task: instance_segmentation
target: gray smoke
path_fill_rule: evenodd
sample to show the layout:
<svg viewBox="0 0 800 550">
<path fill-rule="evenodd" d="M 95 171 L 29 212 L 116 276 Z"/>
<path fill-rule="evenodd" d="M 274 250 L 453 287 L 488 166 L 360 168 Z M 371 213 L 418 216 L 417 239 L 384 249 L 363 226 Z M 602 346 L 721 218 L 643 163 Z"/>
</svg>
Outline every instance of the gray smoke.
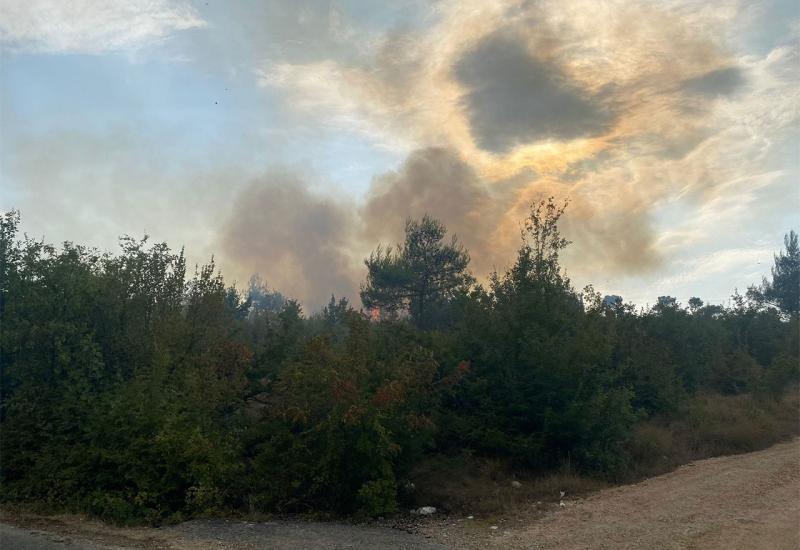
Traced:
<svg viewBox="0 0 800 550">
<path fill-rule="evenodd" d="M 260 273 L 265 277 L 270 286 L 287 295 L 300 298 L 312 310 L 326 302 L 332 292 L 339 296 L 356 296 L 359 278 L 350 254 L 355 237 L 352 210 L 346 205 L 312 192 L 306 183 L 293 174 L 275 171 L 253 181 L 239 194 L 221 231 L 221 243 L 225 260 L 238 266 L 238 275 L 243 276 L 248 273 Z"/>
<path fill-rule="evenodd" d="M 472 269 L 481 274 L 486 273 L 497 259 L 497 249 L 493 236 L 504 210 L 504 193 L 492 192 L 469 165 L 454 150 L 434 147 L 413 151 L 398 169 L 374 178 L 365 204 L 361 211 L 365 238 L 371 238 L 373 242 L 396 243 L 403 238 L 404 220 L 408 217 L 420 218 L 427 213 L 442 221 L 451 233 L 455 233 L 470 252 Z"/>
</svg>

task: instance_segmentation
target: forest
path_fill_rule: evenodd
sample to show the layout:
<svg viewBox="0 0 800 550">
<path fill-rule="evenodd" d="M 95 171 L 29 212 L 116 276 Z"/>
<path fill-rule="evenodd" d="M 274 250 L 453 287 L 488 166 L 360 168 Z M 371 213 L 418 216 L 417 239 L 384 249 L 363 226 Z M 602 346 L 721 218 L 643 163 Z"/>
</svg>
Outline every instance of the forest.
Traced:
<svg viewBox="0 0 800 550">
<path fill-rule="evenodd" d="M 123 237 L 117 254 L 66 242 L 60 248 L 19 234 L 20 213 L 4 213 L 0 225 L 0 502 L 86 513 L 117 524 L 163 524 L 201 515 L 300 513 L 363 517 L 383 516 L 419 504 L 419 473 L 436 461 L 494 460 L 513 470 L 539 476 L 564 469 L 612 484 L 663 471 L 692 458 L 757 449 L 796 434 L 800 372 L 800 251 L 796 232 L 788 232 L 769 275 L 723 305 L 706 305 L 699 296 L 683 304 L 669 296 L 654 297 L 653 307 L 641 308 L 589 288 L 574 289 L 559 260 L 568 243 L 557 226 L 567 204 L 549 198 L 532 204 L 512 267 L 479 282 L 469 273 L 469 252 L 434 218 L 408 219 L 402 244 L 378 247 L 366 258 L 360 305 L 333 296 L 321 312 L 304 312 L 300 304 L 254 276 L 246 290 L 228 285 L 213 262 L 190 270 L 183 252 L 149 240 Z M 423 502 L 447 509 L 453 503 Z"/>
</svg>

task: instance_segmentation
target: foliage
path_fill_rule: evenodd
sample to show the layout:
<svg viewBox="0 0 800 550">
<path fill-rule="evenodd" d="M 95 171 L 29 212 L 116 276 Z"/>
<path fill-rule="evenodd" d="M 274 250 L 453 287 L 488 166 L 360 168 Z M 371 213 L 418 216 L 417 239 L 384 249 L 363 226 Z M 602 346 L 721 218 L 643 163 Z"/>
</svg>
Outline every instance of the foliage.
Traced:
<svg viewBox="0 0 800 550">
<path fill-rule="evenodd" d="M 446 303 L 460 289 L 466 288 L 472 280 L 467 271 L 469 255 L 454 235 L 449 244 L 443 243 L 447 231 L 442 223 L 426 215 L 419 221 L 410 219 L 406 221 L 404 245 L 395 249 L 379 247 L 365 260 L 367 279 L 361 290 L 361 300 L 368 309 L 376 308 L 389 314 L 403 310 L 408 312 L 413 323 L 419 328 L 430 328 L 436 325 Z"/>
<path fill-rule="evenodd" d="M 433 218 L 407 221 L 405 244 L 395 249 L 378 248 L 367 260 L 368 274 L 361 294 L 365 306 L 385 313 L 380 321 L 355 310 L 346 299 L 333 297 L 323 311 L 307 316 L 300 305 L 254 277 L 244 294 L 227 285 L 212 262 L 188 274 L 183 251 L 173 252 L 164 244 L 122 237 L 117 255 L 66 242 L 59 248 L 18 235 L 19 213 L 11 212 L 0 217 L 0 499 L 84 511 L 115 523 L 168 522 L 199 514 L 235 511 L 304 512 L 375 515 L 389 514 L 411 496 L 409 480 L 431 463 L 498 464 L 533 475 L 561 470 L 558 479 L 621 478 L 667 455 L 671 457 L 756 448 L 789 433 L 797 418 L 786 399 L 800 382 L 800 329 L 795 295 L 798 269 L 796 233 L 789 233 L 769 280 L 723 307 L 690 298 L 687 309 L 670 296 L 661 297 L 651 310 L 638 310 L 618 297 L 603 298 L 590 287 L 576 292 L 558 261 L 568 243 L 557 227 L 566 206 L 549 199 L 533 203 L 513 266 L 478 286 L 468 273 L 468 252 Z"/>
<path fill-rule="evenodd" d="M 558 255 L 567 243 L 558 232 L 557 223 L 564 210 L 550 199 L 534 205 L 525 224 L 526 234 L 516 262 L 504 276 L 493 276 L 489 291 L 478 290 L 473 302 L 464 314 L 457 330 L 460 353 L 470 360 L 473 373 L 448 404 L 451 411 L 448 420 L 455 445 L 466 445 L 486 453 L 507 456 L 529 467 L 552 467 L 568 455 L 583 467 L 605 469 L 621 468 L 625 460 L 618 451 L 636 418 L 631 402 L 632 392 L 621 383 L 619 371 L 612 366 L 612 347 L 607 320 L 600 309 L 584 311 L 580 296 L 574 291 L 558 265 Z"/>
<path fill-rule="evenodd" d="M 397 477 L 407 471 L 430 440 L 432 423 L 426 411 L 433 407 L 433 383 L 439 369 L 431 354 L 422 348 L 407 345 L 390 332 L 372 329 L 367 321 L 350 310 L 345 321 L 350 329 L 342 347 L 337 349 L 326 335 L 309 340 L 298 359 L 287 366 L 271 385 L 270 406 L 263 410 L 263 419 L 246 434 L 245 454 L 254 484 L 250 501 L 258 508 L 269 510 L 305 511 L 319 509 L 350 513 L 383 514 L 393 511 L 396 505 Z"/>
<path fill-rule="evenodd" d="M 760 288 L 751 289 L 757 300 L 776 306 L 785 313 L 791 315 L 797 315 L 800 310 L 800 245 L 798 241 L 798 234 L 794 231 L 790 231 L 784 238 L 785 250 L 774 256 L 774 265 L 771 270 L 772 280 L 764 279 Z"/>
</svg>

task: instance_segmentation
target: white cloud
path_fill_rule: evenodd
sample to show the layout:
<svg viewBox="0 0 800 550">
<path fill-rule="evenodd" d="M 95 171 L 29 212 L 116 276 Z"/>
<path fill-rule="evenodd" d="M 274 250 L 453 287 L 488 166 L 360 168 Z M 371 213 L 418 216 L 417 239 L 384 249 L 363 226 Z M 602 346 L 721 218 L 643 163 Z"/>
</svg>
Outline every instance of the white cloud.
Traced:
<svg viewBox="0 0 800 550">
<path fill-rule="evenodd" d="M 114 0 L 0 0 L 0 45 L 11 51 L 27 53 L 74 53 L 97 54 L 116 51 L 133 51 L 164 39 L 176 31 L 202 27 L 207 24 L 192 7 L 184 1 L 154 0 L 142 1 Z"/>
<path fill-rule="evenodd" d="M 676 263 L 680 270 L 677 274 L 663 278 L 656 285 L 660 287 L 668 288 L 691 285 L 717 278 L 722 274 L 743 273 L 749 282 L 757 282 L 757 277 L 768 270 L 774 251 L 771 246 L 761 248 L 738 248 L 715 251 L 707 256 Z"/>
</svg>

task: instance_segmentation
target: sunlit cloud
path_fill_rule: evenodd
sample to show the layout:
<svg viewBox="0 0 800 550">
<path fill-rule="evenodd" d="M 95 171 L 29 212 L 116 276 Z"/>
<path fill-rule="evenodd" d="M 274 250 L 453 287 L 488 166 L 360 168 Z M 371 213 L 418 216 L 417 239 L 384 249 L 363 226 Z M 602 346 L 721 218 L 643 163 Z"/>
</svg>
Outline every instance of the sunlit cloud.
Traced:
<svg viewBox="0 0 800 550">
<path fill-rule="evenodd" d="M 410 144 L 449 147 L 483 179 L 493 207 L 481 209 L 481 231 L 493 237 L 492 250 L 508 257 L 518 244 L 517 225 L 531 200 L 549 194 L 572 200 L 564 230 L 577 243 L 568 258 L 572 272 L 586 279 L 601 274 L 633 275 L 654 272 L 692 249 L 690 239 L 672 240 L 670 249 L 663 246 L 667 236 L 653 223 L 663 205 L 683 196 L 702 221 L 710 208 L 720 217 L 744 216 L 774 179 L 766 161 L 798 120 L 797 44 L 788 41 L 761 56 L 740 54 L 733 46 L 738 31 L 750 15 L 747 7 L 731 1 L 710 7 L 699 3 L 572 3 L 544 2 L 533 4 L 512 1 L 497 3 L 441 3 L 429 31 L 402 41 L 393 36 L 395 57 L 404 60 L 401 66 L 387 66 L 378 54 L 369 62 L 328 60 L 316 65 L 285 64 L 262 84 L 283 90 L 291 107 L 408 150 Z M 715 226 L 711 221 L 681 231 L 696 240 L 708 239 Z M 468 223 L 464 216 L 443 214 L 444 221 L 460 230 Z M 407 201 L 397 208 L 417 211 Z M 431 211 L 443 210 L 429 200 Z"/>
</svg>

